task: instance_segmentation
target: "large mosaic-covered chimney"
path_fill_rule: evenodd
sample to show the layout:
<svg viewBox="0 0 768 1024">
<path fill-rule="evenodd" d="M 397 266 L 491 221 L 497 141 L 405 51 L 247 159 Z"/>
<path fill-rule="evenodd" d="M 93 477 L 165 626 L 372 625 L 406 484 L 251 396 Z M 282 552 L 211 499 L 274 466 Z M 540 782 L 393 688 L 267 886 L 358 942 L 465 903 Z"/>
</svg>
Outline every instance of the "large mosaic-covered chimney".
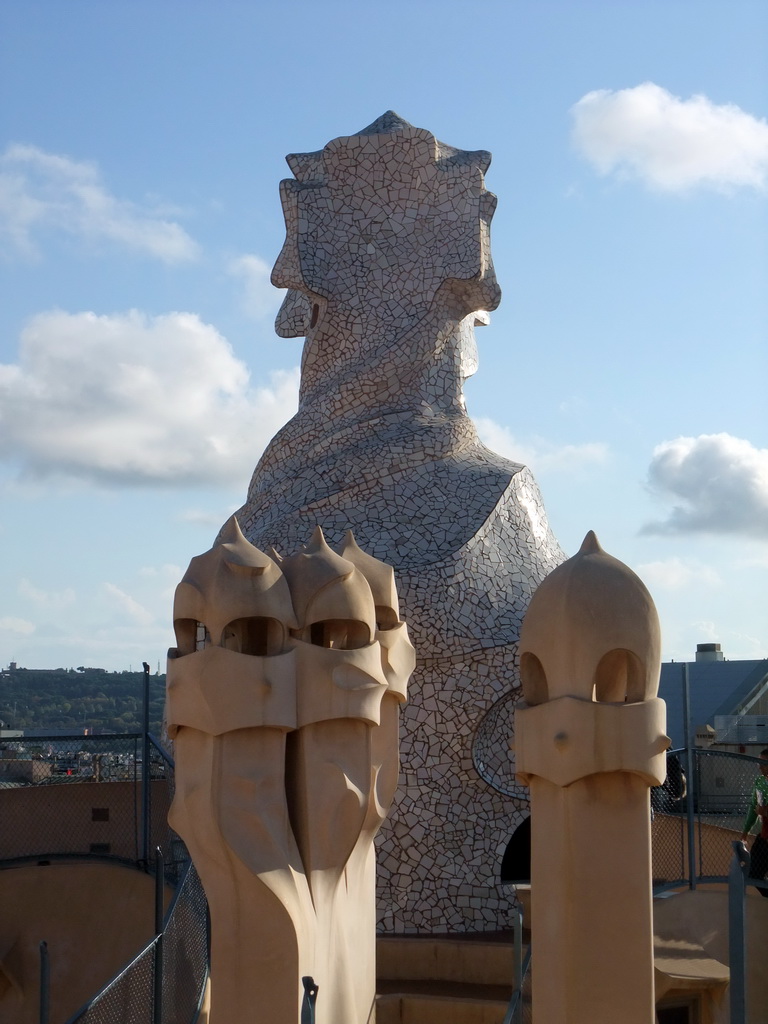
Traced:
<svg viewBox="0 0 768 1024">
<path fill-rule="evenodd" d="M 510 758 L 510 723 L 520 687 L 515 662 L 520 623 L 534 588 L 564 557 L 549 528 L 538 488 L 529 470 L 486 449 L 466 411 L 462 384 L 478 368 L 474 329 L 501 300 L 490 253 L 489 232 L 497 198 L 484 187 L 490 153 L 455 149 L 389 111 L 362 132 L 333 140 L 321 150 L 287 157 L 294 176 L 281 184 L 287 238 L 273 271 L 273 284 L 289 289 L 277 320 L 278 335 L 304 337 L 299 411 L 271 442 L 255 470 L 245 504 L 237 514 L 245 537 L 258 547 L 294 551 L 317 523 L 333 545 L 351 528 L 363 549 L 395 568 L 401 602 L 418 658 L 401 727 L 401 778 L 392 811 L 379 836 L 379 928 L 389 932 L 497 929 L 511 907 L 497 882 L 504 849 L 526 807 Z M 509 380 L 509 392 L 527 383 Z"/>
</svg>

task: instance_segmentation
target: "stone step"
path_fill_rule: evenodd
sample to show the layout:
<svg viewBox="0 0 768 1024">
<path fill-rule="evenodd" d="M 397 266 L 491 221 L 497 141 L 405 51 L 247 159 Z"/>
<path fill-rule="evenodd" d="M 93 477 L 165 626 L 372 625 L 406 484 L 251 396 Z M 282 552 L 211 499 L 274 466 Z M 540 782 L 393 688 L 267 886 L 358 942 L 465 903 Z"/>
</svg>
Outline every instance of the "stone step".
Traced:
<svg viewBox="0 0 768 1024">
<path fill-rule="evenodd" d="M 489 935 L 480 934 L 461 936 L 383 936 L 377 941 L 377 1024 L 501 1024 L 513 991 L 514 967 L 513 939 L 510 933 Z"/>
<path fill-rule="evenodd" d="M 514 954 L 511 934 L 505 933 L 486 938 L 482 935 L 464 936 L 381 936 L 377 942 L 377 977 L 382 982 L 446 982 L 477 986 L 499 986 L 505 989 L 512 985 L 514 976 Z"/>
<path fill-rule="evenodd" d="M 497 1000 L 459 996 L 454 994 L 436 995 L 412 993 L 378 995 L 376 1002 L 376 1024 L 502 1024 L 509 1000 Z"/>
</svg>

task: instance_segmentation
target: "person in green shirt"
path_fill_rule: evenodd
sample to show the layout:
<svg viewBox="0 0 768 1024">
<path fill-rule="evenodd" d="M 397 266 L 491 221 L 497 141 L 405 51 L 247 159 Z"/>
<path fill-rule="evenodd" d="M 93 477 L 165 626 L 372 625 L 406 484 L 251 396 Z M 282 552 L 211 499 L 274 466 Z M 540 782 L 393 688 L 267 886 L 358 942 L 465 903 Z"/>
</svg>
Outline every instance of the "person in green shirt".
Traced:
<svg viewBox="0 0 768 1024">
<path fill-rule="evenodd" d="M 755 838 L 750 852 L 751 860 L 749 878 L 764 880 L 768 871 L 768 747 L 760 752 L 761 761 L 759 769 L 760 773 L 754 780 L 750 803 L 741 840 L 745 845 L 752 828 L 759 819 L 761 826 L 760 834 Z M 768 898 L 768 888 L 757 888 L 762 896 Z"/>
</svg>

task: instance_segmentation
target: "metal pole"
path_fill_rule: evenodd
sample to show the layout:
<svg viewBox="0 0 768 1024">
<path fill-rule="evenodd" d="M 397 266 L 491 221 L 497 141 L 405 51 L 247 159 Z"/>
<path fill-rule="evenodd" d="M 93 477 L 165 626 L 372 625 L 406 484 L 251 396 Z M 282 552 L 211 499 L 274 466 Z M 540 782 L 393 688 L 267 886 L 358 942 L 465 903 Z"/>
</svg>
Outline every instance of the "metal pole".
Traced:
<svg viewBox="0 0 768 1024">
<path fill-rule="evenodd" d="M 40 1024 L 48 1024 L 49 1020 L 50 998 L 50 972 L 47 942 L 41 941 L 39 946 L 40 960 L 40 989 L 39 1020 Z"/>
<path fill-rule="evenodd" d="M 696 792 L 694 773 L 694 737 L 692 733 L 690 702 L 689 672 L 688 663 L 684 661 L 682 669 L 683 706 L 684 714 L 686 755 L 687 793 L 687 821 L 689 886 L 692 890 L 696 889 L 697 874 L 696 865 L 695 842 L 694 803 Z"/>
<path fill-rule="evenodd" d="M 163 930 L 164 908 L 164 860 L 161 848 L 157 847 L 155 853 L 155 930 L 156 940 L 154 958 L 153 1013 L 153 1024 L 162 1024 L 163 970 Z"/>
<path fill-rule="evenodd" d="M 157 846 L 155 852 L 155 935 L 163 933 L 164 908 L 164 857 L 161 848 Z"/>
<path fill-rule="evenodd" d="M 149 730 L 149 675 L 150 671 L 148 663 L 144 662 L 143 667 L 144 672 L 143 683 L 143 731 L 142 754 L 142 854 L 146 872 L 150 870 L 150 782 L 149 761 L 150 753 Z"/>
<path fill-rule="evenodd" d="M 522 1024 L 522 986 L 523 982 L 522 961 L 522 939 L 523 917 L 522 911 L 518 905 L 515 909 L 514 934 L 514 989 L 518 994 L 517 1002 L 513 1018 L 514 1024 Z"/>
<path fill-rule="evenodd" d="M 301 1009 L 300 1024 L 315 1024 L 315 1006 L 318 990 L 318 986 L 311 976 L 306 976 L 301 978 L 304 988 L 304 995 Z"/>
<path fill-rule="evenodd" d="M 730 1018 L 731 1024 L 746 1024 L 746 965 L 745 958 L 746 936 L 745 901 L 746 884 L 750 865 L 750 855 L 744 844 L 739 841 L 732 841 L 734 853 L 729 873 L 729 920 Z"/>
</svg>

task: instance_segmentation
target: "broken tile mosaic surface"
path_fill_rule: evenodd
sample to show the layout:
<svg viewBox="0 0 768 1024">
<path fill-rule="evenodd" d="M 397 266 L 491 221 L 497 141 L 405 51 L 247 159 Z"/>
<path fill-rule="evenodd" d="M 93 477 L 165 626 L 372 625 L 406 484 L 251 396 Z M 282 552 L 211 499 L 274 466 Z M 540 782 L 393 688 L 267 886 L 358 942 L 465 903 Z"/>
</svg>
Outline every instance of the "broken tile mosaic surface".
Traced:
<svg viewBox="0 0 768 1024">
<path fill-rule="evenodd" d="M 395 567 L 400 606 L 418 656 L 401 728 L 401 780 L 395 803 L 379 835 L 378 901 L 380 930 L 393 932 L 496 929 L 510 909 L 510 899 L 497 883 L 505 846 L 526 808 L 524 797 L 511 795 L 504 758 L 511 738 L 511 716 L 493 710 L 501 699 L 512 705 L 520 687 L 515 660 L 520 624 L 533 590 L 564 556 L 549 528 L 538 488 L 529 470 L 484 448 L 464 407 L 463 384 L 478 366 L 474 329 L 501 300 L 490 252 L 490 224 L 496 201 L 483 182 L 491 155 L 453 149 L 389 111 L 359 134 L 333 140 L 321 151 L 287 157 L 294 176 L 281 184 L 287 238 L 273 271 L 273 284 L 289 289 L 275 327 L 282 337 L 305 336 L 299 411 L 269 444 L 254 473 L 245 503 L 236 515 L 246 537 L 259 548 L 295 551 L 319 524 L 334 546 L 350 527 L 363 550 Z"/>
</svg>

